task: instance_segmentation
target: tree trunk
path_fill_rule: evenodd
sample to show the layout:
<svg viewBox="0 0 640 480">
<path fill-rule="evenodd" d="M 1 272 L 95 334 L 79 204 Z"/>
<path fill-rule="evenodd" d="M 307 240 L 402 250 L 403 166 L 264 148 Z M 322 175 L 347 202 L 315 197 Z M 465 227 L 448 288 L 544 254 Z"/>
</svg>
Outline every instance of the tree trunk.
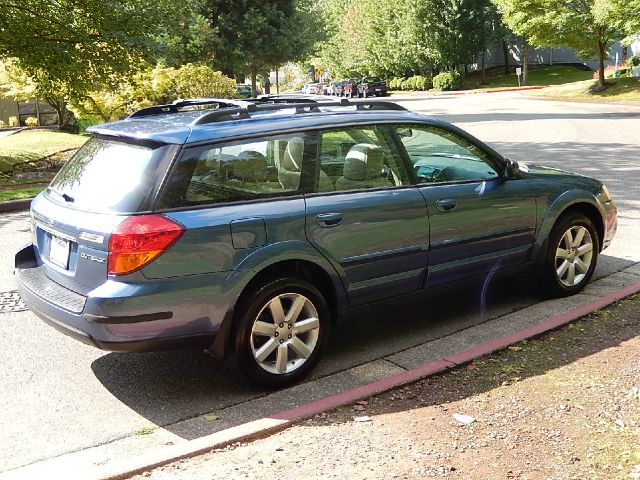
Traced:
<svg viewBox="0 0 640 480">
<path fill-rule="evenodd" d="M 276 94 L 280 95 L 279 88 L 279 73 L 277 65 L 275 68 L 276 87 Z"/>
<path fill-rule="evenodd" d="M 485 55 L 486 49 L 483 49 L 481 57 L 481 67 L 482 73 L 481 84 L 486 84 L 486 78 L 485 59 Z"/>
<path fill-rule="evenodd" d="M 627 63 L 626 62 L 628 58 L 628 48 L 627 46 L 623 46 L 622 49 L 622 55 L 621 62 L 623 65 Z"/>
<path fill-rule="evenodd" d="M 522 65 L 523 63 L 522 76 L 522 86 L 526 85 L 527 81 L 528 71 L 528 44 L 525 39 L 525 41 L 523 47 L 523 59 Z"/>
<path fill-rule="evenodd" d="M 598 60 L 599 64 L 598 73 L 598 89 L 604 89 L 605 83 L 604 68 L 605 46 L 603 42 L 599 40 L 598 43 Z"/>
<path fill-rule="evenodd" d="M 509 55 L 508 46 L 506 41 L 503 37 L 502 41 L 502 45 L 504 60 L 504 73 L 507 74 L 509 73 Z"/>
<path fill-rule="evenodd" d="M 271 92 L 271 84 L 269 76 L 269 73 L 267 73 L 264 77 L 264 89 L 263 94 L 269 95 Z"/>
<path fill-rule="evenodd" d="M 252 96 L 255 97 L 257 96 L 257 72 L 255 66 L 251 66 L 251 80 Z"/>
</svg>

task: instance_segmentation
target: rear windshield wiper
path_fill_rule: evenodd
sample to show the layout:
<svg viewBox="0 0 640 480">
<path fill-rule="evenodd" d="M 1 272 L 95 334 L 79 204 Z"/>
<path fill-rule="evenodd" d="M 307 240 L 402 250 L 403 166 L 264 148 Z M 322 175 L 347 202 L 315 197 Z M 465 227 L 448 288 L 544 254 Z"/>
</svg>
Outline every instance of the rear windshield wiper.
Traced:
<svg viewBox="0 0 640 480">
<path fill-rule="evenodd" d="M 69 195 L 65 193 L 60 192 L 48 186 L 47 191 L 50 192 L 54 193 L 59 196 L 65 200 L 65 202 L 71 203 L 75 201 L 75 199 Z"/>
</svg>

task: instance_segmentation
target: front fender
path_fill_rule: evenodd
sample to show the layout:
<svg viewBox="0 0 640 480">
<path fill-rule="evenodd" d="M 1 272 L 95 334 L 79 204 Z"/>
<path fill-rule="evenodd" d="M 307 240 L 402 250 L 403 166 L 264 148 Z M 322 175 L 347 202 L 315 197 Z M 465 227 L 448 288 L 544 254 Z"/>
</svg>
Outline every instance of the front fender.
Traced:
<svg viewBox="0 0 640 480">
<path fill-rule="evenodd" d="M 574 189 L 565 192 L 553 199 L 549 205 L 545 207 L 544 215 L 542 217 L 535 241 L 532 256 L 538 266 L 544 258 L 548 247 L 548 239 L 551 231 L 559 218 L 568 210 L 572 207 L 581 204 L 588 204 L 594 207 L 599 213 L 601 222 L 603 221 L 604 213 L 602 207 L 597 200 L 594 194 L 588 191 L 580 189 Z"/>
</svg>

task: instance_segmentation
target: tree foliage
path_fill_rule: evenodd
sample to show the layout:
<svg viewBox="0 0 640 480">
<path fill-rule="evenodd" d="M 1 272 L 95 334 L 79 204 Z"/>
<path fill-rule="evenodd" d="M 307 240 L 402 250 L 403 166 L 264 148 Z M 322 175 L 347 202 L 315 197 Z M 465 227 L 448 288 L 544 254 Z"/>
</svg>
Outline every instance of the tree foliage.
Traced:
<svg viewBox="0 0 640 480">
<path fill-rule="evenodd" d="M 484 34 L 488 0 L 322 0 L 321 7 L 329 32 L 329 38 L 322 46 L 322 54 L 320 61 L 327 65 L 337 76 L 355 76 L 369 74 L 388 76 L 408 76 L 442 68 L 456 68 L 461 64 L 472 63 L 486 45 L 489 37 Z"/>
<path fill-rule="evenodd" d="M 628 20 L 629 13 L 634 9 L 639 10 L 638 0 L 625 1 L 615 0 L 585 0 L 570 2 L 563 0 L 493 0 L 501 12 L 505 23 L 516 33 L 523 36 L 531 44 L 538 47 L 569 47 L 575 49 L 582 57 L 589 58 L 597 55 L 599 60 L 599 86 L 604 88 L 604 57 L 614 40 L 621 38 L 625 29 L 630 30 L 637 26 L 640 20 Z"/>
</svg>

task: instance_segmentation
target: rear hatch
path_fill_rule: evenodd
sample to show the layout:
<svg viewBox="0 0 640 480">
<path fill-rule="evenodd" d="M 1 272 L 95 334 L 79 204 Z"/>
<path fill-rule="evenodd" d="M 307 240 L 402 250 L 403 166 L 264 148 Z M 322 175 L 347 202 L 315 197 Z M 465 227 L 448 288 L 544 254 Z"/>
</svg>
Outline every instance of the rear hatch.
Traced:
<svg viewBox="0 0 640 480">
<path fill-rule="evenodd" d="M 34 244 L 37 249 L 39 267 L 49 279 L 81 295 L 85 295 L 107 280 L 107 267 L 109 235 L 128 215 L 150 211 L 166 171 L 179 146 L 147 142 L 143 143 L 106 137 L 98 138 L 94 137 L 89 140 L 61 170 L 46 190 L 32 202 L 31 211 L 34 235 Z"/>
</svg>

